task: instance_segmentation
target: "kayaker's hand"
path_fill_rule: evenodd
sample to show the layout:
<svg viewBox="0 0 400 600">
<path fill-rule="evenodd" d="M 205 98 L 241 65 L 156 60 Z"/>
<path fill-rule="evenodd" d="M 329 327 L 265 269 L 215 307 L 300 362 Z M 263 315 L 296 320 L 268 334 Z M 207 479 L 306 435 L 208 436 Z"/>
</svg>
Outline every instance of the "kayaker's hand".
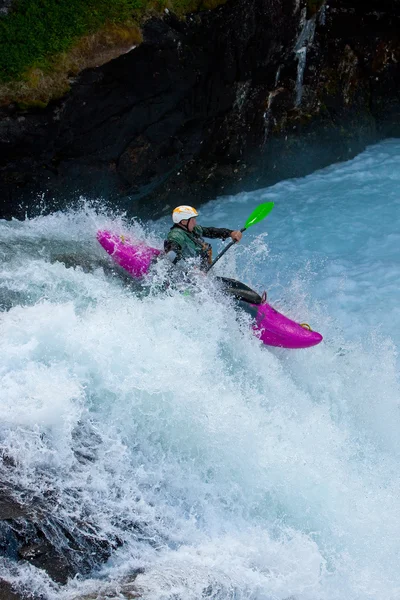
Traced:
<svg viewBox="0 0 400 600">
<path fill-rule="evenodd" d="M 242 236 L 242 232 L 240 230 L 236 230 L 231 233 L 231 237 L 233 241 L 238 242 L 241 240 Z"/>
</svg>

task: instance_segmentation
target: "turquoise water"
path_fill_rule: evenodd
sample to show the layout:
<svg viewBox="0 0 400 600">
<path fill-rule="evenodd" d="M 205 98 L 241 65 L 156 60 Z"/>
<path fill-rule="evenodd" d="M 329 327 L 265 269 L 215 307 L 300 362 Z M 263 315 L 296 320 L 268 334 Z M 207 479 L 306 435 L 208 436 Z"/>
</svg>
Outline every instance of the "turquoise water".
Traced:
<svg viewBox="0 0 400 600">
<path fill-rule="evenodd" d="M 61 549 L 70 543 L 58 533 L 67 529 L 77 540 L 86 535 L 122 542 L 104 567 L 88 576 L 78 577 L 63 588 L 51 583 L 39 569 L 2 561 L 0 576 L 32 591 L 39 590 L 51 600 L 90 597 L 128 598 L 133 585 L 148 600 L 246 599 L 351 600 L 394 600 L 400 597 L 400 559 L 399 330 L 398 284 L 400 273 L 400 140 L 387 140 L 348 162 L 332 166 L 302 179 L 286 181 L 268 189 L 217 200 L 201 208 L 201 224 L 240 228 L 259 202 L 274 200 L 276 206 L 266 220 L 250 229 L 216 266 L 216 273 L 238 278 L 260 291 L 267 289 L 270 302 L 290 317 L 306 322 L 325 336 L 321 346 L 301 351 L 264 348 L 251 333 L 246 315 L 238 322 L 227 299 L 219 297 L 211 280 L 200 281 L 196 299 L 178 294 L 138 296 L 125 281 L 110 271 L 112 265 L 94 239 L 97 229 L 106 227 L 161 246 L 168 220 L 141 225 L 84 203 L 82 209 L 21 222 L 0 222 L 0 335 L 1 413 L 0 444 L 14 460 L 11 484 L 50 510 L 58 526 L 47 533 Z"/>
</svg>

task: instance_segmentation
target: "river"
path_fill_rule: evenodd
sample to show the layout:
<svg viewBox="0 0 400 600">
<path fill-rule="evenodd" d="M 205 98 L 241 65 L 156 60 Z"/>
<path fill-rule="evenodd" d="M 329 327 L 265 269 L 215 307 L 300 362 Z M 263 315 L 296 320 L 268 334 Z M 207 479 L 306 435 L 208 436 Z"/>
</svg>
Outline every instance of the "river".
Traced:
<svg viewBox="0 0 400 600">
<path fill-rule="evenodd" d="M 59 587 L 40 570 L 9 557 L 0 561 L 0 576 L 31 592 L 40 591 L 49 600 L 105 597 L 130 598 L 136 589 L 145 600 L 383 600 L 400 598 L 400 411 L 399 345 L 400 341 L 399 281 L 400 277 L 400 139 L 374 145 L 351 161 L 334 165 L 304 178 L 282 182 L 270 188 L 212 201 L 200 208 L 200 224 L 240 228 L 259 203 L 273 200 L 276 207 L 264 221 L 251 227 L 218 264 L 214 272 L 239 279 L 260 291 L 267 290 L 270 303 L 292 318 L 305 321 L 325 337 L 319 346 L 304 350 L 265 348 L 250 331 L 247 314 L 238 320 L 228 299 L 217 297 L 212 280 L 205 279 L 196 298 L 178 293 L 140 295 L 111 269 L 111 264 L 96 240 L 96 230 L 103 228 L 125 233 L 159 247 L 170 224 L 168 219 L 142 224 L 82 200 L 82 207 L 24 221 L 0 221 L 0 376 L 0 447 L 14 466 L 6 472 L 17 495 L 50 514 L 46 531 L 53 544 L 64 551 L 74 540 L 110 540 L 116 547 L 105 564 Z M 223 242 L 213 241 L 216 251 Z"/>
</svg>

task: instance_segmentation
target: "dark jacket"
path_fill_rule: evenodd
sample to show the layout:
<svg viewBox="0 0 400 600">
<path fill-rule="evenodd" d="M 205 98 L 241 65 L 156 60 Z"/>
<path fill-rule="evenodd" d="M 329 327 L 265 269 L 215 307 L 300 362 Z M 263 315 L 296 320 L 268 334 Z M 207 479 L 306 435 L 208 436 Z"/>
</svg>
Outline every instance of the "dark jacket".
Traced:
<svg viewBox="0 0 400 600">
<path fill-rule="evenodd" d="M 170 230 L 164 244 L 164 249 L 166 253 L 172 252 L 176 255 L 172 261 L 175 265 L 179 260 L 183 259 L 199 257 L 201 262 L 201 268 L 204 268 L 211 263 L 211 245 L 206 242 L 203 237 L 214 239 L 227 239 L 231 234 L 233 230 L 223 228 L 203 227 L 196 225 L 191 233 L 178 225 L 174 225 Z"/>
</svg>

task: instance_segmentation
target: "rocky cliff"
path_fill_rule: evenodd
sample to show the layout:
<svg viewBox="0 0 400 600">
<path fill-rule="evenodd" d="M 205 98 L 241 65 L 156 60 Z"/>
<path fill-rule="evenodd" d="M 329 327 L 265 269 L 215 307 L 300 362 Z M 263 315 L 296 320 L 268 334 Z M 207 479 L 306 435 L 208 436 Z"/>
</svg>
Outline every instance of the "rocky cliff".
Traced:
<svg viewBox="0 0 400 600">
<path fill-rule="evenodd" d="M 45 203 L 48 209 L 65 205 L 80 194 L 90 197 L 103 197 L 139 216 L 155 215 L 183 201 L 195 204 L 218 195 L 264 186 L 283 178 L 303 175 L 318 167 L 353 156 L 369 143 L 388 136 L 400 136 L 400 3 L 396 0 L 331 0 L 328 5 L 318 0 L 231 0 L 224 6 L 179 20 L 167 11 L 162 19 L 150 19 L 143 29 L 144 43 L 100 68 L 83 71 L 65 97 L 43 109 L 22 110 L 11 104 L 0 112 L 0 173 L 1 217 L 32 215 Z"/>
</svg>

